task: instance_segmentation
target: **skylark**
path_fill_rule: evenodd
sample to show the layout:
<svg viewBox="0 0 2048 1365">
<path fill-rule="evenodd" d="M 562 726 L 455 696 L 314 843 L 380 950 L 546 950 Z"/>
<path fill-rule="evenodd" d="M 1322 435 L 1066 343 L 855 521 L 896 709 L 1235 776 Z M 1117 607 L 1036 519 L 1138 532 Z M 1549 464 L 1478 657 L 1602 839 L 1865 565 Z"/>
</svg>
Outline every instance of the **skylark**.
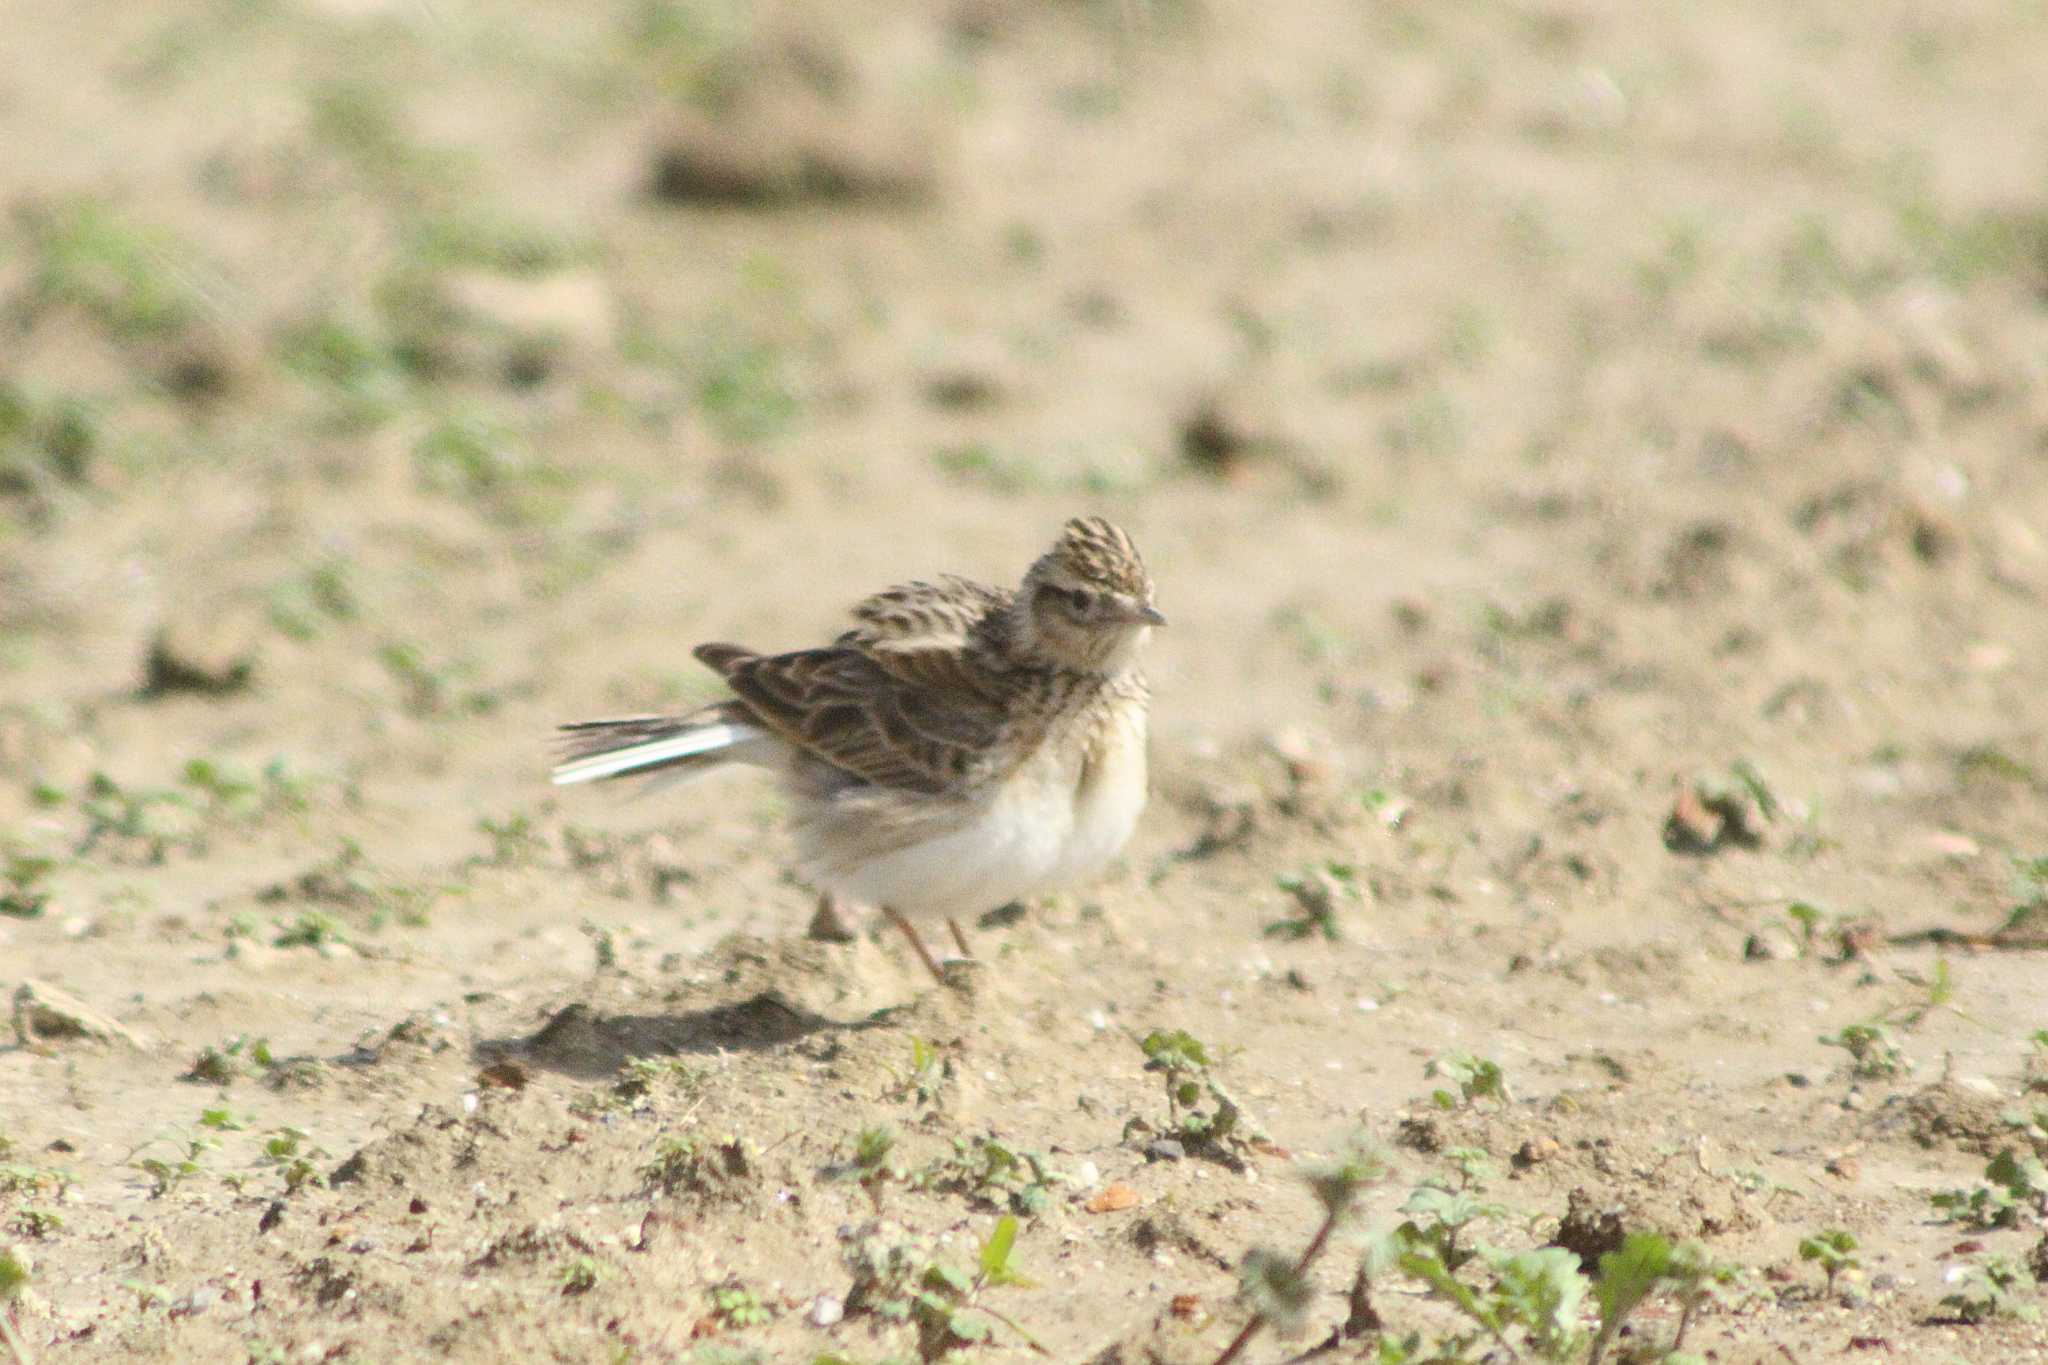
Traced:
<svg viewBox="0 0 2048 1365">
<path fill-rule="evenodd" d="M 694 656 L 723 676 L 734 696 L 688 714 L 589 721 L 563 726 L 569 754 L 552 772 L 557 785 L 645 774 L 688 779 L 734 761 L 777 771 L 792 797 L 800 874 L 827 895 L 878 907 L 937 979 L 946 979 L 910 919 L 945 918 L 964 954 L 967 945 L 955 918 L 1091 878 L 1126 844 L 1145 804 L 1148 689 L 1136 661 L 1153 627 L 1163 625 L 1148 572 L 1127 534 L 1104 519 L 1072 519 L 1012 593 L 953 576 L 888 588 L 854 607 L 855 625 L 829 646 L 768 656 L 724 642 L 698 645 Z"/>
</svg>

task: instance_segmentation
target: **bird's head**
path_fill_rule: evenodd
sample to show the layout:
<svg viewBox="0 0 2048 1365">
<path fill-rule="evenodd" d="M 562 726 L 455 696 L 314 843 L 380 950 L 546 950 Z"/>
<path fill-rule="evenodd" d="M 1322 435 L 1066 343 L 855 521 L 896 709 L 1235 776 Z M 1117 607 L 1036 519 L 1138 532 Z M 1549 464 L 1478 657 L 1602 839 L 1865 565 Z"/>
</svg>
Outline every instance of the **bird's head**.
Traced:
<svg viewBox="0 0 2048 1365">
<path fill-rule="evenodd" d="M 1070 519 L 1051 549 L 1035 562 L 1025 576 L 1017 598 L 1019 644 L 1042 661 L 1070 671 L 1113 674 L 1129 667 L 1153 628 L 1166 622 L 1154 606 L 1153 583 L 1131 539 L 1120 529 L 1099 517 Z"/>
</svg>

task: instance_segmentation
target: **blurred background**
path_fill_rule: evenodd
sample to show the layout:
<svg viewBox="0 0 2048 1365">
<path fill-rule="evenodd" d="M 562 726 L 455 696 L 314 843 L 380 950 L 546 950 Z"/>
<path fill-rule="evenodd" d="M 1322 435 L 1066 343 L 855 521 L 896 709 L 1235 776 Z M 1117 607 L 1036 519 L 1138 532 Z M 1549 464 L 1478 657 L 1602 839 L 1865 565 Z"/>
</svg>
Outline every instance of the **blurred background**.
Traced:
<svg viewBox="0 0 2048 1365">
<path fill-rule="evenodd" d="M 1266 1030 L 1275 1131 L 1300 1143 L 1418 1083 L 1411 1052 L 1443 1037 L 1597 1036 L 1658 1052 L 1647 1083 L 1732 1143 L 1754 1136 L 1754 1093 L 1711 1104 L 1689 1089 L 1699 1049 L 1760 1086 L 1792 1065 L 1764 1018 L 1858 1019 L 1873 1005 L 1798 946 L 1945 925 L 1985 932 L 2048 900 L 2041 597 L 2048 588 L 2048 8 L 2030 1 L 1629 4 L 1576 0 L 1079 0 L 778 4 L 722 0 L 198 0 L 148 5 L 14 0 L 0 58 L 0 976 L 54 980 L 172 1045 L 92 1072 L 140 1133 L 192 1107 L 165 1060 L 191 1039 L 262 1030 L 315 1054 L 466 995 L 512 1032 L 592 951 L 643 984 L 726 934 L 796 935 L 809 900 L 785 875 L 774 797 L 754 784 L 636 804 L 546 790 L 547 729 L 562 719 L 694 705 L 712 692 L 687 651 L 704 638 L 782 649 L 816 642 L 870 589 L 943 571 L 1011 582 L 1068 515 L 1097 511 L 1130 528 L 1159 581 L 1154 813 L 1107 905 L 1018 929 L 1013 1008 L 1030 1016 L 1066 988 L 1105 1008 L 1146 992 L 1227 1035 Z M 1379 929 L 1338 945 L 1271 937 L 1287 878 L 1332 859 L 1358 870 Z M 394 1120 L 433 1074 L 320 1102 L 339 1135 Z M 1307 1097 L 1283 1078 L 1357 1044 L 1355 997 L 1381 1002 L 1372 1055 Z M 2024 960 L 1976 964 L 1974 1013 L 2019 1027 Z M 47 1062 L 0 1058 L 0 1100 L 49 1093 Z M 1996 1072 L 2013 1031 L 1932 1041 Z M 1258 992 L 1292 974 L 1342 998 L 1335 1014 Z M 892 959 L 844 989 L 868 1004 L 912 989 Z M 1010 1059 L 1064 1097 L 1066 1053 Z"/>
</svg>

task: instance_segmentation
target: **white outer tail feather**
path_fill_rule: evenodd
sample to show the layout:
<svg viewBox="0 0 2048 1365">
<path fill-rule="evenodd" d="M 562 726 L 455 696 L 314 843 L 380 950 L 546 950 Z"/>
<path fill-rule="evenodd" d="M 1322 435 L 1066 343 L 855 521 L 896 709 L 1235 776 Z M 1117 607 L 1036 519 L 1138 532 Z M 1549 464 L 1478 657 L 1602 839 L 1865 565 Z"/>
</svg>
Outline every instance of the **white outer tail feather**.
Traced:
<svg viewBox="0 0 2048 1365">
<path fill-rule="evenodd" d="M 605 779 L 695 756 L 733 750 L 721 757 L 741 762 L 754 758 L 754 743 L 768 738 L 764 731 L 748 725 L 720 722 L 688 730 L 683 733 L 578 758 L 559 764 L 551 772 L 553 785 L 568 785 Z"/>
</svg>

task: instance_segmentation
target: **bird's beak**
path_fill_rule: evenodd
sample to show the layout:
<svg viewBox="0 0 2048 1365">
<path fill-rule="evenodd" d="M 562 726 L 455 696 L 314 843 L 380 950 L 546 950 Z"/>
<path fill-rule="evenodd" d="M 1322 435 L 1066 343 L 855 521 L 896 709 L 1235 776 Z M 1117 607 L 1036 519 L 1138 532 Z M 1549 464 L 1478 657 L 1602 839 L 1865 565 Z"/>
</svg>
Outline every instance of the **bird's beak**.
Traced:
<svg viewBox="0 0 2048 1365">
<path fill-rule="evenodd" d="M 1133 622 L 1150 626 L 1163 626 L 1167 625 L 1167 619 L 1151 605 L 1145 605 L 1138 608 L 1133 615 Z"/>
</svg>

